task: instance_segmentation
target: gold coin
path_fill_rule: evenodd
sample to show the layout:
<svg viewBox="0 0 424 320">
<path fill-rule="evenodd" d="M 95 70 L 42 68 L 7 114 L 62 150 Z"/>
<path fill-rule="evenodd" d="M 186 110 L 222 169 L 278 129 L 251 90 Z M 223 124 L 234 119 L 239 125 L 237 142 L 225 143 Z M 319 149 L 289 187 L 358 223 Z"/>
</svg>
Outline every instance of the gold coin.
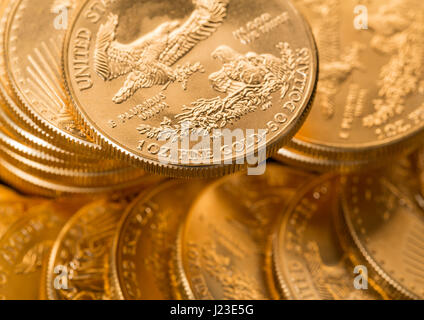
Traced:
<svg viewBox="0 0 424 320">
<path fill-rule="evenodd" d="M 43 164 L 49 165 L 53 167 L 66 167 L 67 162 L 61 158 L 52 155 L 46 154 L 44 152 L 36 150 L 16 140 L 12 137 L 8 135 L 6 130 L 3 129 L 2 123 L 0 123 L 0 143 L 1 147 L 5 150 L 9 150 L 15 154 L 28 159 L 36 161 Z"/>
<path fill-rule="evenodd" d="M 45 263 L 54 240 L 63 225 L 67 219 L 81 203 L 74 200 L 71 201 L 34 203 L 25 200 L 21 202 L 17 201 L 11 204 L 0 204 L 1 209 L 7 211 L 14 208 L 18 210 L 15 214 L 19 215 L 19 218 L 7 225 L 0 224 L 5 230 L 2 234 L 0 240 L 0 298 L 5 299 L 18 299 L 25 300 L 29 299 L 33 300 L 39 298 L 39 290 L 43 267 Z M 0 219 L 5 218 L 1 214 Z"/>
<path fill-rule="evenodd" d="M 111 265 L 112 269 L 112 283 L 111 287 L 115 289 L 116 298 L 128 300 L 168 300 L 174 297 L 170 283 L 169 262 L 172 257 L 172 252 L 176 242 L 178 230 L 188 212 L 191 205 L 197 196 L 207 184 L 206 180 L 197 180 L 190 182 L 176 180 L 162 184 L 141 194 L 128 209 L 122 220 L 114 241 Z"/>
<path fill-rule="evenodd" d="M 15 140 L 13 136 L 9 132 L 2 124 L 0 119 L 0 147 L 4 153 L 11 155 L 15 155 L 16 158 L 22 159 L 22 162 L 29 162 L 36 163 L 35 165 L 43 166 L 43 165 L 55 168 L 74 172 L 89 173 L 105 173 L 112 170 L 127 169 L 129 168 L 128 164 L 115 160 L 101 160 L 93 158 L 79 158 L 79 162 L 71 161 L 68 159 L 64 159 L 60 156 L 55 156 L 49 153 L 49 151 L 46 152 L 35 149 L 25 143 L 21 143 L 19 140 Z M 141 170 L 135 168 L 132 170 L 141 172 Z"/>
<path fill-rule="evenodd" d="M 107 200 L 98 200 L 80 209 L 66 224 L 55 241 L 49 260 L 46 275 L 44 293 L 49 300 L 103 300 L 111 298 L 107 291 L 106 282 L 110 269 L 108 262 L 112 242 L 119 220 L 125 209 L 126 203 L 114 203 Z"/>
<path fill-rule="evenodd" d="M 71 12 L 77 1 L 71 0 L 66 2 L 54 0 L 47 0 L 40 2 L 25 0 L 11 1 L 12 9 L 8 15 L 4 38 L 4 44 L 5 66 L 8 71 L 10 83 L 20 101 L 25 113 L 40 127 L 55 137 L 55 144 L 83 152 L 92 156 L 101 150 L 99 146 L 88 139 L 85 134 L 75 123 L 68 106 L 68 102 L 62 82 L 60 62 L 61 62 L 61 49 L 65 30 L 71 16 Z M 34 35 L 34 30 L 38 31 Z"/>
<path fill-rule="evenodd" d="M 8 71 L 5 65 L 4 54 L 0 54 L 0 92 L 5 103 L 2 106 L 9 116 L 20 126 L 26 129 L 30 132 L 36 135 L 42 135 L 49 141 L 54 141 L 54 137 L 49 135 L 38 126 L 34 122 L 28 115 L 24 113 L 21 109 L 15 102 L 15 96 L 9 84 L 7 75 Z M 1 17 L 0 28 L 0 50 L 4 53 L 4 37 L 7 19 L 13 7 L 14 0 L 7 1 L 3 1 L 0 5 L 0 13 Z"/>
<path fill-rule="evenodd" d="M 64 57 L 65 79 L 78 117 L 96 139 L 122 156 L 144 166 L 147 170 L 172 176 L 217 176 L 248 166 L 245 159 L 260 150 L 268 157 L 290 139 L 307 115 L 316 83 L 317 53 L 309 27 L 289 1 L 281 0 L 247 2 L 242 0 L 160 1 L 134 2 L 130 0 L 122 0 L 100 4 L 94 0 L 89 0 L 82 5 L 69 29 L 65 42 Z M 229 132 L 237 135 L 236 141 L 223 141 Z"/>
<path fill-rule="evenodd" d="M 0 176 L 3 181 L 12 186 L 21 192 L 26 194 L 43 196 L 48 197 L 56 197 L 65 195 L 86 194 L 99 194 L 106 193 L 110 195 L 123 193 L 137 189 L 139 190 L 156 183 L 160 181 L 161 177 L 150 175 L 139 175 L 140 171 L 133 172 L 133 178 L 119 183 L 116 180 L 120 173 L 124 173 L 127 177 L 132 175 L 128 172 L 123 172 L 118 170 L 110 173 L 110 176 L 105 175 L 102 183 L 95 185 L 89 183 L 85 185 L 83 176 L 79 176 L 79 182 L 82 186 L 71 185 L 63 182 L 62 178 L 62 173 L 58 172 L 53 168 L 43 167 L 48 172 L 42 171 L 41 175 L 37 175 L 31 170 L 22 170 L 22 163 L 15 161 L 11 162 L 4 157 L 0 157 Z M 86 172 L 86 178 L 90 179 L 88 174 Z M 97 180 L 102 180 L 98 175 Z M 75 173 L 78 175 L 81 173 Z"/>
<path fill-rule="evenodd" d="M 424 6 L 420 0 L 374 0 L 366 1 L 350 0 L 346 1 L 336 0 L 296 0 L 295 2 L 300 11 L 304 13 L 312 25 L 320 53 L 320 62 L 319 81 L 316 98 L 311 113 L 288 147 L 309 155 L 314 163 L 323 158 L 336 161 L 337 167 L 344 161 L 376 161 L 383 162 L 388 158 L 413 149 L 422 141 L 423 134 L 424 96 L 423 60 L 424 52 Z"/>
<path fill-rule="evenodd" d="M 343 203 L 345 219 L 351 235 L 364 258 L 384 280 L 408 298 L 420 299 L 424 297 L 424 241 L 424 230 L 423 209 L 419 207 L 421 197 L 418 178 L 408 167 L 397 165 L 388 169 L 370 173 L 353 175 L 346 178 L 343 195 Z"/>
<path fill-rule="evenodd" d="M 313 299 L 335 300 L 370 299 L 381 299 L 386 297 L 380 294 L 380 290 L 370 287 L 366 290 L 359 290 L 354 287 L 354 267 L 349 258 L 349 254 L 340 244 L 337 229 L 336 216 L 339 212 L 338 207 L 338 187 L 337 180 L 331 174 L 317 179 L 302 189 L 292 201 L 282 217 L 273 241 L 273 258 L 275 270 L 275 278 L 284 297 L 290 299 L 308 300 Z"/>
<path fill-rule="evenodd" d="M 33 121 L 28 114 L 24 113 L 21 109 L 15 102 L 16 97 L 7 80 L 7 74 L 8 70 L 6 68 L 3 54 L 0 54 L 0 102 L 1 106 L 0 115 L 0 121 L 15 139 L 45 153 L 62 159 L 68 161 L 72 161 L 75 163 L 79 163 L 87 161 L 87 157 L 84 158 L 75 152 L 75 148 L 69 150 L 65 150 L 56 146 L 57 140 L 57 135 L 50 135 Z M 0 24 L 0 51 L 4 51 L 4 44 L 3 37 L 6 26 L 6 19 L 10 14 L 15 0 L 3 1 L 0 6 L 0 15 L 2 18 Z"/>
<path fill-rule="evenodd" d="M 29 207 L 34 206 L 43 202 L 41 199 L 31 198 L 25 198 L 15 192 L 11 189 L 5 186 L 0 185 L 0 239 L 7 233 L 9 228 L 16 222 L 20 219 L 24 218 Z"/>
<path fill-rule="evenodd" d="M 51 143 L 36 136 L 32 133 L 28 131 L 24 128 L 19 126 L 16 122 L 16 120 L 11 117 L 6 110 L 8 102 L 4 101 L 5 99 L 1 95 L 1 91 L 0 94 L 0 122 L 2 126 L 8 133 L 10 137 L 15 141 L 21 141 L 25 142 L 28 146 L 40 151 L 45 152 L 55 157 L 65 160 L 76 160 L 79 158 L 78 155 L 72 152 L 61 149 Z M 1 82 L 0 80 L 0 92 L 1 90 Z M 10 101 L 8 99 L 9 103 L 15 103 Z"/>
<path fill-rule="evenodd" d="M 111 187 L 115 184 L 119 184 L 138 179 L 141 180 L 149 176 L 142 170 L 130 167 L 106 169 L 102 171 L 96 171 L 99 170 L 95 168 L 91 170 L 89 168 L 81 170 L 62 167 L 55 167 L 37 162 L 20 155 L 4 147 L 0 143 L 0 154 L 4 160 L 14 164 L 24 171 L 29 172 L 33 175 L 38 176 L 49 181 L 55 181 L 67 185 L 78 187 L 94 187 L 92 188 L 109 186 Z"/>
<path fill-rule="evenodd" d="M 336 160 L 322 157 L 318 158 L 306 153 L 288 147 L 284 147 L 279 150 L 277 154 L 272 157 L 278 161 L 307 171 L 326 172 L 336 170 L 342 173 L 348 173 L 354 171 L 359 171 L 363 169 L 368 169 L 371 167 L 380 167 L 381 163 L 370 163 L 369 160 Z"/>
<path fill-rule="evenodd" d="M 279 214 L 291 199 L 302 186 L 312 179 L 313 175 L 274 164 L 268 164 L 266 173 L 261 176 L 248 176 L 242 173 L 222 178 L 203 191 L 191 209 L 179 238 L 174 261 L 173 272 L 177 277 L 176 285 L 181 293 L 181 298 L 198 299 L 270 299 L 278 297 L 278 293 L 274 291 L 269 278 L 271 273 L 270 252 L 267 248 L 270 235 Z"/>
</svg>

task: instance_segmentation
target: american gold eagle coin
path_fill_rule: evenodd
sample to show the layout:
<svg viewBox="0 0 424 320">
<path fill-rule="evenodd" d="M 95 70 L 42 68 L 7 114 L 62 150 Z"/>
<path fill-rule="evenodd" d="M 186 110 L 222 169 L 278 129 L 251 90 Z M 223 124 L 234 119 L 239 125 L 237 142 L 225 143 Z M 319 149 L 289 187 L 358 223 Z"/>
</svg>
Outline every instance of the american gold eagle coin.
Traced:
<svg viewBox="0 0 424 320">
<path fill-rule="evenodd" d="M 69 28 L 64 47 L 64 71 L 67 87 L 78 119 L 95 139 L 117 156 L 143 166 L 146 170 L 171 176 L 218 176 L 263 161 L 291 139 L 307 115 L 317 79 L 317 52 L 311 32 L 306 22 L 288 0 L 263 1 L 223 0 L 150 1 L 136 2 L 128 0 L 101 2 L 91 0 L 85 2 L 77 11 L 76 17 Z"/>
</svg>

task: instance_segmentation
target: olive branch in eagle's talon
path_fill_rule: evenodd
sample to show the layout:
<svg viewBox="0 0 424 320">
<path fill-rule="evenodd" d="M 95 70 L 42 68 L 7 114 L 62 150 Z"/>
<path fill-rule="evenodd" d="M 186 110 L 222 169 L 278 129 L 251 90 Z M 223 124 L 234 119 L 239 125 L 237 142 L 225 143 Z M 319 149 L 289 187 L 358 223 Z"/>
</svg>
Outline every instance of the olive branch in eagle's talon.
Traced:
<svg viewBox="0 0 424 320">
<path fill-rule="evenodd" d="M 276 46 L 280 51 L 281 59 L 269 54 L 258 54 L 250 52 L 245 55 L 240 54 L 228 46 L 220 46 L 212 53 L 212 57 L 219 60 L 223 63 L 223 68 L 209 76 L 210 83 L 215 91 L 226 93 L 225 97 L 218 96 L 210 99 L 202 98 L 192 102 L 190 106 L 183 106 L 182 113 L 175 116 L 174 123 L 166 116 L 159 127 L 142 124 L 137 128 L 140 134 L 146 134 L 148 138 L 162 140 L 169 140 L 187 133 L 202 133 L 210 134 L 213 129 L 220 129 L 234 123 L 246 114 L 257 111 L 259 109 L 264 111 L 272 107 L 272 94 L 280 90 L 280 99 L 284 98 L 290 88 L 298 66 L 300 50 L 292 50 L 288 43 L 280 43 Z"/>
</svg>

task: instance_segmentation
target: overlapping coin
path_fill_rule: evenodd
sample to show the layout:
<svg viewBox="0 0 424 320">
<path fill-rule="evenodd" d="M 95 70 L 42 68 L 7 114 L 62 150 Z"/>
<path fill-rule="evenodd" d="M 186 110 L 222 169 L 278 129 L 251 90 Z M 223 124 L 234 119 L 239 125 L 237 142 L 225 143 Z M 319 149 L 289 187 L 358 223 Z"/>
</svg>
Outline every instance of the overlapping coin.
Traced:
<svg viewBox="0 0 424 320">
<path fill-rule="evenodd" d="M 171 272 L 175 275 L 177 292 L 182 299 L 271 299 L 279 297 L 270 285 L 271 256 L 267 244 L 278 216 L 300 187 L 314 176 L 276 165 L 268 165 L 267 172 L 261 176 L 247 176 L 243 173 L 220 179 L 202 192 L 196 202 L 192 207 L 179 236 Z"/>
<path fill-rule="evenodd" d="M 71 199 L 53 202 L 37 199 L 29 199 L 8 194 L 8 199 L 2 199 L 0 203 L 0 273 L 0 299 L 13 299 L 34 300 L 40 298 L 40 282 L 44 272 L 51 247 L 61 228 L 69 217 L 88 200 L 82 199 Z M 2 188 L 0 191 L 3 197 L 4 192 Z"/>
<path fill-rule="evenodd" d="M 278 159 L 297 161 L 305 161 L 311 166 L 320 166 L 324 163 L 326 168 L 357 169 L 364 162 L 377 162 L 379 166 L 389 157 L 396 157 L 415 148 L 421 143 L 423 136 L 424 81 L 423 70 L 424 30 L 421 22 L 424 18 L 424 10 L 421 1 L 409 0 L 392 0 L 388 1 L 376 0 L 365 1 L 347 0 L 296 0 L 295 4 L 305 15 L 312 25 L 320 53 L 320 71 L 317 95 L 310 115 L 305 123 L 288 146 L 279 152 Z M 296 155 L 300 153 L 306 156 L 301 159 Z"/>
<path fill-rule="evenodd" d="M 294 0 L 258 0 L 120 0 L 108 1 L 86 0 L 2 0 L 0 10 L 0 299 L 100 300 L 179 299 L 310 299 L 343 300 L 424 299 L 424 176 L 423 121 L 424 5 L 418 0 Z M 273 155 L 287 164 L 265 159 Z M 185 180 L 167 179 L 163 176 L 189 178 Z M 318 171 L 334 171 L 320 176 Z M 318 40 L 319 57 L 314 41 Z"/>
<path fill-rule="evenodd" d="M 64 33 L 56 24 L 54 12 L 66 10 L 70 17 L 75 3 L 71 1 L 45 1 L 41 4 L 24 0 L 3 1 L 0 8 L 2 17 L 0 31 L 1 37 L 0 80 L 0 156 L 0 174 L 3 180 L 26 193 L 48 196 L 56 196 L 61 194 L 113 192 L 117 190 L 149 185 L 157 178 L 148 176 L 145 172 L 113 157 L 92 141 L 72 119 L 61 76 L 61 50 Z M 42 31 L 34 35 L 35 25 Z"/>
<path fill-rule="evenodd" d="M 418 178 L 412 172 L 410 168 L 396 164 L 396 166 L 370 174 L 356 174 L 346 179 L 343 197 L 345 219 L 352 237 L 360 251 L 362 256 L 384 280 L 398 291 L 409 298 L 420 299 L 424 298 L 423 265 L 423 247 L 424 217 Z"/>
<path fill-rule="evenodd" d="M 135 2 L 129 0 L 101 3 L 92 0 L 86 2 L 79 8 L 65 41 L 64 68 L 67 87 L 78 119 L 95 139 L 112 153 L 143 166 L 146 170 L 173 176 L 216 176 L 234 171 L 254 162 L 256 153 L 262 151 L 257 162 L 272 154 L 292 137 L 308 113 L 316 82 L 317 54 L 312 35 L 306 23 L 289 1 L 280 0 L 252 2 L 237 0 L 204 0 L 189 2 L 157 1 Z"/>
<path fill-rule="evenodd" d="M 175 295 L 172 289 L 173 276 L 169 270 L 176 242 L 179 229 L 188 213 L 190 207 L 198 195 L 207 185 L 208 181 L 197 181 L 193 182 L 181 181 L 170 181 L 162 184 L 143 193 L 131 204 L 122 220 L 115 236 L 110 264 L 112 268 L 110 287 L 114 289 L 115 298 L 129 300 L 151 300 L 172 299 Z"/>
<path fill-rule="evenodd" d="M 340 230 L 337 220 L 339 214 L 338 199 L 338 180 L 332 175 L 318 178 L 302 189 L 293 200 L 285 213 L 281 217 L 277 231 L 273 241 L 273 263 L 275 283 L 282 297 L 289 299 L 312 300 L 350 300 L 389 299 L 388 294 L 370 277 L 367 281 L 366 291 L 354 286 L 354 273 L 355 267 L 350 258 L 351 250 L 342 247 L 340 236 L 347 237 Z"/>
<path fill-rule="evenodd" d="M 107 280 L 110 269 L 108 261 L 111 252 L 110 247 L 119 221 L 125 209 L 126 202 L 115 202 L 102 199 L 93 202 L 80 209 L 67 223 L 58 236 L 51 252 L 42 289 L 44 298 L 55 300 L 99 300 L 110 299 L 112 295 L 107 286 Z"/>
</svg>

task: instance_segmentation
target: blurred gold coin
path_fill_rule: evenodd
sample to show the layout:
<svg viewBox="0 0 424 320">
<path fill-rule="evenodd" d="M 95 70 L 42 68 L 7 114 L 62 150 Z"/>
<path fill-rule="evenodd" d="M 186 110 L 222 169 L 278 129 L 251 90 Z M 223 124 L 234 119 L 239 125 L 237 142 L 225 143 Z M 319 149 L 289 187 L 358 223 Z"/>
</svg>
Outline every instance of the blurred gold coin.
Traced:
<svg viewBox="0 0 424 320">
<path fill-rule="evenodd" d="M 18 0 L 9 2 L 12 9 L 8 15 L 4 38 L 4 45 L 5 65 L 10 80 L 10 84 L 17 96 L 24 111 L 40 127 L 55 138 L 55 143 L 73 151 L 93 155 L 102 149 L 86 137 L 85 133 L 76 125 L 70 111 L 62 80 L 61 57 L 61 50 L 65 31 L 72 15 L 71 12 L 79 1 L 75 0 L 66 1 L 46 0 L 39 2 L 27 0 Z"/>
<path fill-rule="evenodd" d="M 0 176 L 3 181 L 21 192 L 26 194 L 49 197 L 55 197 L 67 195 L 83 195 L 106 194 L 112 196 L 116 194 L 124 194 L 138 190 L 138 192 L 144 188 L 155 184 L 164 179 L 160 177 L 152 175 L 142 176 L 134 174 L 130 180 L 118 183 L 115 179 L 120 172 L 119 170 L 111 173 L 111 175 L 103 175 L 103 181 L 101 185 L 83 185 L 78 186 L 71 184 L 67 184 L 63 182 L 61 173 L 54 168 L 45 168 L 49 174 L 50 178 L 48 179 L 45 174 L 38 176 L 31 172 L 33 170 L 23 170 L 20 162 L 10 162 L 6 159 L 0 156 Z M 131 178 L 130 174 L 120 171 Z M 90 174 L 84 173 L 89 178 Z"/>
<path fill-rule="evenodd" d="M 11 189 L 5 186 L 0 184 L 0 203 L 3 202 L 10 202 L 12 203 L 18 200 L 21 200 L 22 198 L 21 196 Z"/>
<path fill-rule="evenodd" d="M 276 152 L 280 146 L 288 142 L 306 117 L 316 83 L 317 53 L 312 35 L 306 22 L 287 0 L 264 1 L 218 0 L 143 2 L 124 0 L 102 3 L 98 10 L 92 9 L 98 5 L 97 0 L 88 0 L 81 6 L 65 40 L 64 63 L 66 83 L 78 118 L 96 139 L 122 157 L 142 165 L 146 170 L 173 176 L 218 176 L 246 167 L 248 158 L 262 149 L 264 158 Z"/>
<path fill-rule="evenodd" d="M 385 170 L 370 173 L 353 175 L 348 177 L 345 182 L 343 197 L 344 214 L 351 236 L 365 259 L 385 281 L 405 296 L 416 299 L 424 299 L 424 218 L 419 183 L 419 178 L 406 166 L 397 164 Z"/>
<path fill-rule="evenodd" d="M 111 262 L 112 272 L 112 286 L 116 291 L 116 298 L 128 300 L 167 300 L 173 298 L 169 268 L 169 263 L 172 257 L 172 252 L 175 246 L 178 230 L 185 218 L 193 201 L 207 184 L 207 180 L 181 181 L 166 182 L 141 194 L 128 209 L 121 222 L 115 237 Z"/>
<path fill-rule="evenodd" d="M 248 176 L 242 173 L 222 178 L 203 191 L 191 209 L 179 238 L 173 268 L 178 280 L 177 284 L 182 298 L 197 299 L 270 299 L 278 297 L 276 292 L 269 286 L 271 273 L 270 252 L 267 248 L 267 243 L 277 218 L 289 201 L 303 185 L 312 179 L 312 175 L 274 164 L 268 164 L 266 173 L 261 176 Z"/>
<path fill-rule="evenodd" d="M 287 147 L 284 147 L 279 150 L 277 154 L 273 156 L 273 159 L 291 166 L 308 171 L 323 172 L 328 172 L 335 169 L 341 173 L 348 173 L 354 171 L 358 171 L 362 169 L 368 169 L 372 167 L 380 168 L 382 163 L 371 163 L 367 160 L 336 160 L 324 157 L 317 158 L 307 153 Z"/>
<path fill-rule="evenodd" d="M 301 152 L 310 156 L 309 162 L 313 164 L 325 159 L 333 160 L 325 164 L 330 168 L 337 168 L 352 167 L 352 161 L 360 161 L 386 163 L 388 157 L 394 157 L 417 147 L 422 141 L 424 129 L 424 77 L 422 71 L 424 67 L 424 24 L 424 6 L 421 0 L 372 0 L 368 1 L 346 0 L 296 0 L 295 4 L 305 15 L 312 25 L 320 53 L 319 83 L 312 110 L 304 124 L 288 146 L 289 149 Z M 283 152 L 282 156 L 291 158 L 291 153 Z"/>
<path fill-rule="evenodd" d="M 337 218 L 339 214 L 338 185 L 337 179 L 332 175 L 326 175 L 315 180 L 301 190 L 292 201 L 280 221 L 273 242 L 273 256 L 275 275 L 275 279 L 284 298 L 300 300 L 353 300 L 384 299 L 389 298 L 378 285 L 368 279 L 367 290 L 356 289 L 354 285 L 355 273 L 354 274 L 355 265 L 351 262 L 348 251 L 340 244 Z"/>
<path fill-rule="evenodd" d="M 125 210 L 126 202 L 113 202 L 103 199 L 89 204 L 80 209 L 66 224 L 55 241 L 49 260 L 43 290 L 47 299 L 56 300 L 99 300 L 111 298 L 111 293 L 107 287 L 107 279 L 110 269 L 108 262 L 111 253 L 110 248 L 120 218 Z"/>
<path fill-rule="evenodd" d="M 5 186 L 0 185 L 0 239 L 6 234 L 11 226 L 17 221 L 25 216 L 27 211 L 29 207 L 34 206 L 42 202 L 42 199 L 26 199 L 16 193 L 11 189 Z"/>
<path fill-rule="evenodd" d="M 57 202 L 33 202 L 30 200 L 15 201 L 10 203 L 0 203 L 1 211 L 9 212 L 9 215 L 0 215 L 0 228 L 4 230 L 0 234 L 0 298 L 5 299 L 17 299 L 21 300 L 34 299 L 38 299 L 43 268 L 47 262 L 48 255 L 52 245 L 61 228 L 72 213 L 73 214 L 83 203 L 83 201 L 73 199 L 69 201 L 64 200 Z M 10 211 L 19 218 L 11 219 Z M 5 217 L 7 223 L 3 224 Z"/>
</svg>

